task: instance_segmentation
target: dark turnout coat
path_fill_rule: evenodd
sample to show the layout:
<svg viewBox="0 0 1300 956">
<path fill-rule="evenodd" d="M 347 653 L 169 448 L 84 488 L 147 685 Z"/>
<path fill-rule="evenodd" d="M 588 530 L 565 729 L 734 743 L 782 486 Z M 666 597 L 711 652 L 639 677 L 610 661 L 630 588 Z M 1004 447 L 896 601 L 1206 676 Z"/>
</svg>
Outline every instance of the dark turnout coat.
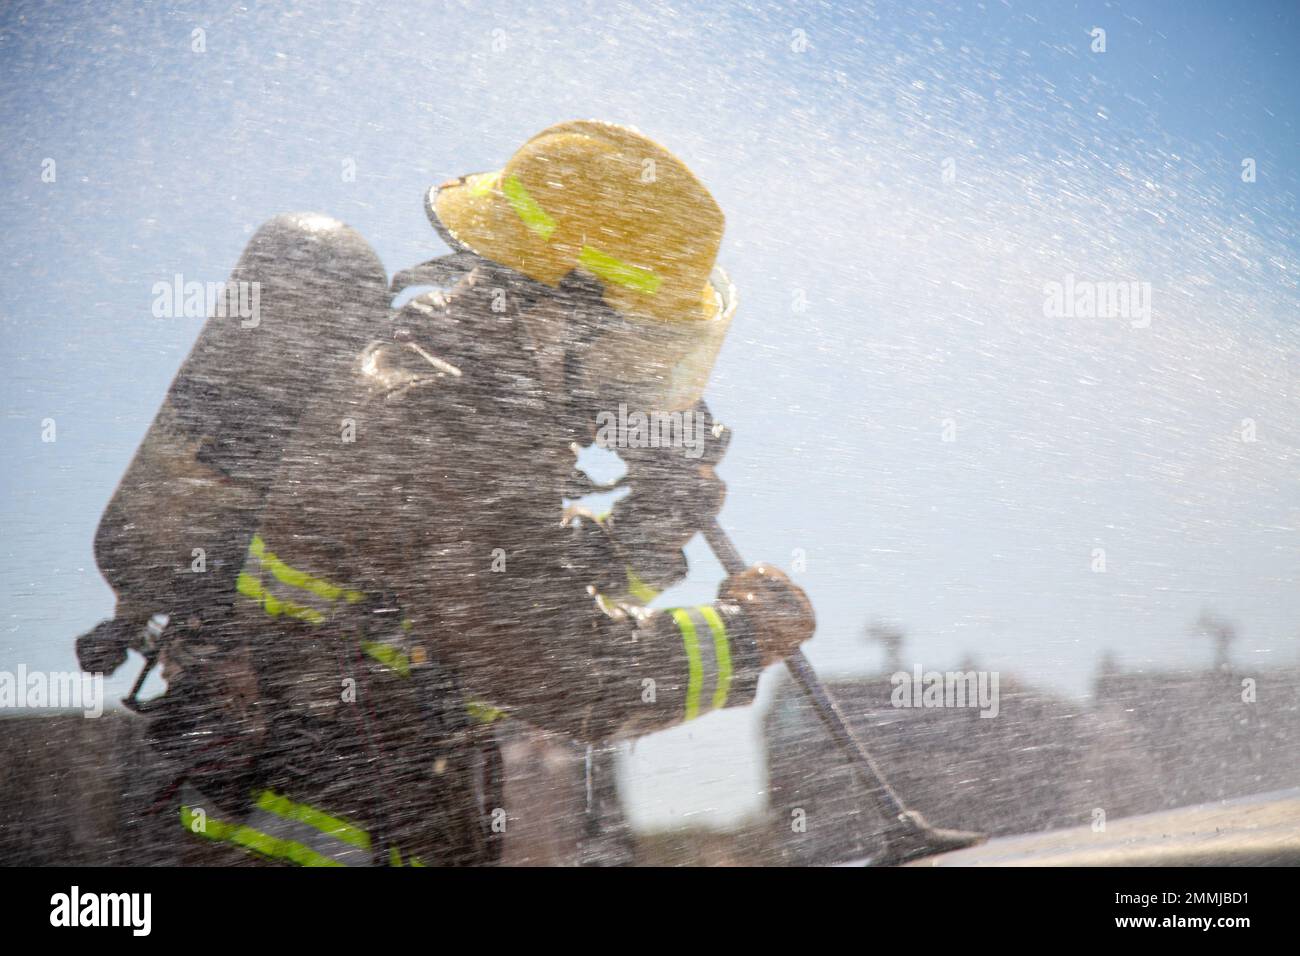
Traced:
<svg viewBox="0 0 1300 956">
<path fill-rule="evenodd" d="M 576 739 L 602 741 L 650 733 L 719 708 L 751 703 L 759 675 L 758 653 L 743 611 L 725 604 L 647 612 L 627 592 L 647 597 L 645 582 L 680 576 L 684 506 L 671 500 L 673 469 L 691 468 L 680 449 L 661 449 L 629 472 L 632 491 L 605 520 L 562 520 L 562 501 L 574 464 L 574 445 L 590 443 L 593 404 L 575 402 L 564 312 L 578 300 L 550 295 L 486 266 L 468 273 L 452 290 L 414 298 L 395 318 L 395 329 L 365 346 L 352 364 L 316 383 L 270 483 L 223 629 L 252 659 L 259 681 L 255 726 L 243 742 L 250 756 L 234 801 L 188 793 L 181 818 L 193 835 L 287 862 L 471 863 L 491 860 L 491 843 L 508 825 L 510 807 L 501 806 L 491 722 L 502 713 Z M 527 309 L 551 310 L 551 341 L 520 317 Z"/>
</svg>

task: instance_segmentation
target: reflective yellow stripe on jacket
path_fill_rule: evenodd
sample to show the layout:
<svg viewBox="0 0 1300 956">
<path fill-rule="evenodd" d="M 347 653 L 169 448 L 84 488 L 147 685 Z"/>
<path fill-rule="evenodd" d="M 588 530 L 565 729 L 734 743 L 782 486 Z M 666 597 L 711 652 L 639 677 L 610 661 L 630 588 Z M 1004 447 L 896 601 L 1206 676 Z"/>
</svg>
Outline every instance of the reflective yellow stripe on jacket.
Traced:
<svg viewBox="0 0 1300 956">
<path fill-rule="evenodd" d="M 340 601 L 350 604 L 358 603 L 365 598 L 362 592 L 342 587 L 293 568 L 268 549 L 260 535 L 255 535 L 250 545 L 245 567 L 239 576 L 237 585 L 239 593 L 260 602 L 268 614 L 276 618 L 282 614 L 312 624 L 322 624 L 329 618 Z"/>
<path fill-rule="evenodd" d="M 180 812 L 181 823 L 188 831 L 217 842 L 227 843 L 271 860 L 300 866 L 315 867 L 371 865 L 371 839 L 366 831 L 353 824 L 269 790 L 256 794 L 253 810 L 240 822 L 219 819 L 199 808 L 183 805 Z M 202 799 L 194 793 L 188 799 L 195 804 Z"/>
<path fill-rule="evenodd" d="M 245 565 L 237 580 L 237 592 L 257 603 L 273 618 L 284 616 L 315 626 L 325 624 L 343 607 L 357 605 L 365 600 L 364 592 L 327 581 L 293 567 L 269 549 L 261 535 L 255 535 L 251 541 Z M 360 641 L 363 652 L 397 675 L 406 678 L 410 676 L 413 663 L 421 663 L 421 657 L 416 654 L 416 659 L 394 644 L 367 638 Z M 469 702 L 466 710 L 479 723 L 490 723 L 505 715 L 502 711 L 480 702 Z M 410 622 L 402 622 L 403 633 L 410 628 Z"/>
<path fill-rule="evenodd" d="M 332 583 L 293 567 L 269 550 L 259 534 L 252 538 L 244 570 L 239 575 L 237 586 L 239 593 L 259 603 L 268 615 L 275 617 L 286 616 L 311 625 L 321 625 L 330 620 L 342 606 L 359 604 L 366 598 L 363 592 Z M 409 677 L 411 662 L 406 653 L 388 643 L 366 639 L 361 644 L 363 651 L 390 670 L 404 677 Z"/>
<path fill-rule="evenodd" d="M 253 809 L 245 819 L 239 822 L 217 819 L 188 803 L 201 803 L 201 797 L 195 793 L 189 794 L 189 802 L 181 807 L 180 822 L 188 831 L 216 842 L 226 843 L 275 862 L 308 867 L 372 866 L 374 861 L 370 834 L 361 827 L 306 804 L 299 803 L 273 791 L 263 790 L 255 796 Z M 387 858 L 390 866 L 424 866 L 417 856 L 404 859 L 396 847 L 389 847 Z"/>
</svg>

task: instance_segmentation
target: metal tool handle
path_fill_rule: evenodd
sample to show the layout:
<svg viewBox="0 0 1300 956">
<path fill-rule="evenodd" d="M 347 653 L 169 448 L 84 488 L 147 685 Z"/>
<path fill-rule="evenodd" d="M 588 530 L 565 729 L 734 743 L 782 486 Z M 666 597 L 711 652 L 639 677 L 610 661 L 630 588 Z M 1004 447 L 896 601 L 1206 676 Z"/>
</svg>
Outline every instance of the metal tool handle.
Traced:
<svg viewBox="0 0 1300 956">
<path fill-rule="evenodd" d="M 830 694 L 801 650 L 796 650 L 784 660 L 793 677 L 812 703 L 826 729 L 877 800 L 879 810 L 888 820 L 900 820 L 907 810 L 868 752 L 849 726 L 837 702 Z"/>
<path fill-rule="evenodd" d="M 801 650 L 797 649 L 784 660 L 791 675 L 813 705 L 818 716 L 834 741 L 847 758 L 877 802 L 879 811 L 889 820 L 902 822 L 907 820 L 905 807 L 867 751 L 851 729 L 838 704 L 830 694 Z M 728 574 L 739 574 L 748 567 L 716 519 L 716 518 L 703 529 L 703 536 Z"/>
</svg>

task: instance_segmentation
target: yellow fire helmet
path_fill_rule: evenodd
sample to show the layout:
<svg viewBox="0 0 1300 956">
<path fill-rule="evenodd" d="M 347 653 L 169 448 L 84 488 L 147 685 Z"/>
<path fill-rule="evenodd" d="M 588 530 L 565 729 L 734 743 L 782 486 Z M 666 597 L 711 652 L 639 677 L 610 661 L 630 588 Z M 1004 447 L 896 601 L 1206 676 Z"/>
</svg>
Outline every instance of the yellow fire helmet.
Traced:
<svg viewBox="0 0 1300 956">
<path fill-rule="evenodd" d="M 689 407 L 702 395 L 735 310 L 735 289 L 715 263 L 725 221 L 717 202 L 683 162 L 659 144 L 630 128 L 599 121 L 572 121 L 549 127 L 525 143 L 499 171 L 466 175 L 431 189 L 427 201 L 429 216 L 451 242 L 554 288 L 574 269 L 600 281 L 605 300 L 628 324 L 622 335 L 608 336 L 590 360 L 592 377 L 624 382 L 639 380 L 647 404 L 671 411 Z"/>
</svg>

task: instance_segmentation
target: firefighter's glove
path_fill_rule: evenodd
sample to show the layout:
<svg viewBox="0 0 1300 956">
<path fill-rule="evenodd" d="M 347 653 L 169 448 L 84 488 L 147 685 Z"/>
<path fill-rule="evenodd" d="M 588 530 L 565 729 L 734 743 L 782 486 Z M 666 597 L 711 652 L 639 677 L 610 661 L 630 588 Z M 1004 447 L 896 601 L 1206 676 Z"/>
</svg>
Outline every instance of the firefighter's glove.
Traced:
<svg viewBox="0 0 1300 956">
<path fill-rule="evenodd" d="M 781 571 L 769 565 L 759 564 L 728 578 L 722 584 L 719 595 L 721 601 L 739 605 L 750 624 L 764 666 L 782 661 L 813 635 L 815 627 L 815 615 L 811 604 L 803 589 L 796 585 Z"/>
</svg>

